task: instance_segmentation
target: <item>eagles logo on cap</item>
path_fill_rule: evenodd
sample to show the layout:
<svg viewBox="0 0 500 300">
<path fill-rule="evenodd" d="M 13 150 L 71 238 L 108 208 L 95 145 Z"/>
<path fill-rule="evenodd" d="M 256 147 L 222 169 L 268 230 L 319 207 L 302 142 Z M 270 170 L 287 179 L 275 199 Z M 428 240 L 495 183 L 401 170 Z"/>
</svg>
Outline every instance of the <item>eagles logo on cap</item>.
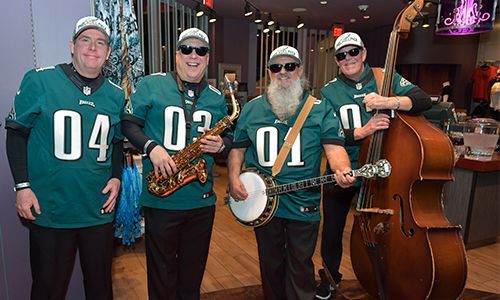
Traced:
<svg viewBox="0 0 500 300">
<path fill-rule="evenodd" d="M 96 29 L 100 31 L 104 34 L 105 34 L 108 40 L 109 43 L 110 39 L 110 30 L 106 23 L 99 19 L 95 17 L 91 16 L 80 18 L 76 24 L 73 36 L 73 40 L 77 40 L 76 39 L 84 30 L 89 29 Z"/>
<path fill-rule="evenodd" d="M 338 53 L 340 49 L 346 46 L 356 46 L 362 48 L 364 48 L 364 44 L 359 35 L 353 32 L 346 32 L 338 37 L 335 42 L 335 52 Z"/>
<path fill-rule="evenodd" d="M 203 42 L 204 46 L 210 49 L 209 44 L 209 39 L 206 33 L 201 30 L 197 28 L 191 28 L 184 30 L 179 36 L 178 43 L 177 41 L 176 47 L 178 48 L 182 43 L 183 42 L 188 39 L 197 39 Z"/>
<path fill-rule="evenodd" d="M 281 56 L 287 56 L 295 60 L 296 63 L 301 64 L 301 61 L 300 56 L 298 50 L 293 47 L 289 46 L 280 46 L 271 52 L 270 57 L 268 62 L 268 66 L 269 66 L 275 63 L 276 59 Z"/>
</svg>

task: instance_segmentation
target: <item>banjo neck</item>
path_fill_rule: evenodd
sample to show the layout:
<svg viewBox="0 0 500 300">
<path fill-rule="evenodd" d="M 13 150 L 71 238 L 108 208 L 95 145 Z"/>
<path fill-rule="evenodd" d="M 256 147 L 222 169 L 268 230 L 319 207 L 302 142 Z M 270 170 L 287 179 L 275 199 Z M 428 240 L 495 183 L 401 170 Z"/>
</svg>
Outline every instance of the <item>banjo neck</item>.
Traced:
<svg viewBox="0 0 500 300">
<path fill-rule="evenodd" d="M 266 194 L 269 196 L 281 194 L 295 191 L 313 187 L 325 184 L 331 183 L 335 183 L 336 181 L 333 174 L 302 180 L 291 183 L 279 185 L 266 189 Z"/>
<path fill-rule="evenodd" d="M 266 188 L 266 195 L 269 196 L 277 195 L 304 189 L 330 183 L 336 183 L 336 178 L 335 180 L 334 174 L 331 174 L 322 176 L 298 181 Z M 359 177 L 372 178 L 375 176 L 386 177 L 390 174 L 391 170 L 391 166 L 387 160 L 382 159 L 374 164 L 367 164 L 360 168 L 355 170 L 350 171 L 347 175 L 354 177 Z"/>
</svg>

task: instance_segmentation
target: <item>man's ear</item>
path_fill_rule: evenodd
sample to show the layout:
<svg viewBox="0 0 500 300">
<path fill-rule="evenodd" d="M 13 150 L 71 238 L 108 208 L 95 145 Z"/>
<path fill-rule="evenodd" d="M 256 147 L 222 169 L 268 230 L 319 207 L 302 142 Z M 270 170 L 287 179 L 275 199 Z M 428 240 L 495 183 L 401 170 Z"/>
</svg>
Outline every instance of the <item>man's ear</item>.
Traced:
<svg viewBox="0 0 500 300">
<path fill-rule="evenodd" d="M 298 68 L 298 72 L 299 78 L 303 75 L 304 70 L 302 65 Z"/>
<path fill-rule="evenodd" d="M 362 55 L 362 60 L 364 63 L 367 57 L 367 50 L 365 47 L 362 52 L 363 57 Z"/>
<path fill-rule="evenodd" d="M 112 47 L 108 46 L 108 51 L 106 56 L 106 60 L 108 60 L 111 52 L 111 48 Z"/>
</svg>

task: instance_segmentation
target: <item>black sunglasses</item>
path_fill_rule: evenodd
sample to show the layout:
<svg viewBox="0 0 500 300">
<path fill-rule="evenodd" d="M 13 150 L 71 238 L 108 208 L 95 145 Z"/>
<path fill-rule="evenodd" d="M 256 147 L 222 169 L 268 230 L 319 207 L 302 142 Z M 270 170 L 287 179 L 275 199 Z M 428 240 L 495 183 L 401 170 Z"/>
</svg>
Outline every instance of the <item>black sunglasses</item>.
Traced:
<svg viewBox="0 0 500 300">
<path fill-rule="evenodd" d="M 293 72 L 298 66 L 299 68 L 299 64 L 295 63 L 288 63 L 284 64 L 273 64 L 269 66 L 269 70 L 273 73 L 277 73 L 281 71 L 283 67 L 284 67 L 286 71 L 291 72 Z"/>
<path fill-rule="evenodd" d="M 361 50 L 360 48 L 354 48 L 347 51 L 337 53 L 335 56 L 338 61 L 342 61 L 342 60 L 346 59 L 348 53 L 351 57 L 353 57 L 358 56 Z"/>
<path fill-rule="evenodd" d="M 205 56 L 209 51 L 208 47 L 196 47 L 185 45 L 180 45 L 179 48 L 182 54 L 186 55 L 190 55 L 194 49 L 198 56 Z"/>
</svg>

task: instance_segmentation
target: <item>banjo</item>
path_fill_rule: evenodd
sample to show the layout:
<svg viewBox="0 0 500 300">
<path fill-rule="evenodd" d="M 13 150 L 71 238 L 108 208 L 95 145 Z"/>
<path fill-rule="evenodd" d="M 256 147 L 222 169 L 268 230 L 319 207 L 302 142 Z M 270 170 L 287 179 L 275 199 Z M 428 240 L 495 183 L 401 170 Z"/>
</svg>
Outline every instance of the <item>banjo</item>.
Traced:
<svg viewBox="0 0 500 300">
<path fill-rule="evenodd" d="M 251 227 L 259 227 L 268 223 L 274 215 L 278 207 L 280 194 L 291 192 L 330 183 L 337 183 L 333 174 L 307 179 L 281 185 L 277 185 L 271 176 L 266 175 L 253 168 L 249 168 L 241 173 L 239 177 L 246 189 L 248 194 L 248 198 L 242 201 L 237 201 L 229 194 L 225 202 L 229 205 L 230 210 L 239 223 Z M 376 176 L 384 178 L 390 175 L 391 171 L 391 165 L 387 160 L 382 159 L 373 164 L 367 164 L 357 170 L 353 170 L 348 174 L 354 177 L 359 177 L 372 178 Z"/>
</svg>

